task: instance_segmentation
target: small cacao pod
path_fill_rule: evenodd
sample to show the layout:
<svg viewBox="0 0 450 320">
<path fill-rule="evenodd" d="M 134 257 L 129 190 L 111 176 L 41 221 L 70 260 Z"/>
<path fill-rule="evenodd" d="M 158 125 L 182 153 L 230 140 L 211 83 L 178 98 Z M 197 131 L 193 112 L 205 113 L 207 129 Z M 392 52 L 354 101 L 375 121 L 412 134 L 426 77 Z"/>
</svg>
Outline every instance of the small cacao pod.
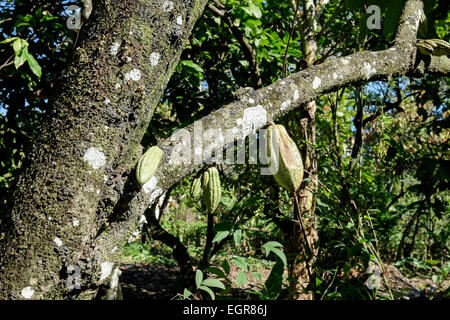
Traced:
<svg viewBox="0 0 450 320">
<path fill-rule="evenodd" d="M 137 165 L 136 172 L 136 177 L 138 182 L 142 185 L 146 183 L 155 173 L 158 167 L 163 155 L 163 151 L 157 146 L 153 146 L 146 151 L 142 156 L 139 161 Z"/>
<path fill-rule="evenodd" d="M 192 181 L 190 191 L 191 197 L 195 199 L 196 198 L 200 195 L 201 191 L 201 187 L 202 181 L 201 177 L 197 177 Z"/>
<path fill-rule="evenodd" d="M 295 143 L 288 134 L 284 126 L 273 124 L 268 127 L 267 132 L 267 155 L 269 159 L 269 167 L 274 177 L 278 184 L 286 189 L 290 192 L 294 192 L 298 190 L 301 184 L 303 177 L 304 169 L 301 155 Z"/>
<path fill-rule="evenodd" d="M 207 185 L 209 180 L 209 172 L 207 171 L 205 171 L 202 176 L 202 185 L 204 189 Z"/>
<path fill-rule="evenodd" d="M 217 207 L 220 201 L 221 197 L 221 186 L 219 173 L 216 167 L 211 167 L 204 173 L 208 173 L 208 179 L 206 184 L 203 184 L 203 201 L 207 209 L 208 213 L 213 213 Z"/>
</svg>

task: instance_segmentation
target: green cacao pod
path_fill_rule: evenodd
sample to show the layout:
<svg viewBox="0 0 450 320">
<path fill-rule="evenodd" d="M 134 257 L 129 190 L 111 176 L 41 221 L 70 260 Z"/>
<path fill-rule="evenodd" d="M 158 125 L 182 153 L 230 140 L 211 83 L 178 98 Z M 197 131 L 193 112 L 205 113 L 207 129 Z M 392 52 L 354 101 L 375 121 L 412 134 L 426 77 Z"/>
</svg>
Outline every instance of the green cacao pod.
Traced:
<svg viewBox="0 0 450 320">
<path fill-rule="evenodd" d="M 274 177 L 278 184 L 286 189 L 290 192 L 294 192 L 298 190 L 303 179 L 304 169 L 301 155 L 294 141 L 291 139 L 283 125 L 277 125 L 273 124 L 268 127 L 267 132 L 267 155 L 269 159 L 269 167 Z"/>
<path fill-rule="evenodd" d="M 136 172 L 136 176 L 137 180 L 141 185 L 145 184 L 149 180 L 150 180 L 155 173 L 158 167 L 163 155 L 163 151 L 157 146 L 153 146 L 146 151 L 142 156 L 139 161 L 137 165 Z"/>
<path fill-rule="evenodd" d="M 204 173 L 208 173 L 208 179 L 206 184 L 203 184 L 203 200 L 206 207 L 208 213 L 213 213 L 217 207 L 220 201 L 221 197 L 221 186 L 219 173 L 216 167 L 211 167 Z"/>
<path fill-rule="evenodd" d="M 191 197 L 195 199 L 196 198 L 199 196 L 202 190 L 201 183 L 202 185 L 201 177 L 197 177 L 192 181 L 190 191 Z"/>
<path fill-rule="evenodd" d="M 205 171 L 202 176 L 202 185 L 204 189 L 207 185 L 209 180 L 209 172 L 207 171 Z"/>
</svg>

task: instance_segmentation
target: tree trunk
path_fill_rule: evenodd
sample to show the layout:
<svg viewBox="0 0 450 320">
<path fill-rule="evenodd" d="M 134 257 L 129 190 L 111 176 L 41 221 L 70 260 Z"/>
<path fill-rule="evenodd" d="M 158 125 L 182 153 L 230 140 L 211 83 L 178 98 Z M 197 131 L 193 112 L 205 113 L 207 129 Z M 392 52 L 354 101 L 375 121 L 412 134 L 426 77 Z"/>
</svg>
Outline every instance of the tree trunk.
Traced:
<svg viewBox="0 0 450 320">
<path fill-rule="evenodd" d="M 52 107 L 39 127 L 37 135 L 28 154 L 1 226 L 0 283 L 0 299 L 33 299 L 92 298 L 102 283 L 107 283 L 114 273 L 114 263 L 120 255 L 122 246 L 131 232 L 130 228 L 116 229 L 111 227 L 112 221 L 131 219 L 129 226 L 137 226 L 138 216 L 129 217 L 125 215 L 128 200 L 141 189 L 134 181 L 133 167 L 139 157 L 139 145 L 168 80 L 177 65 L 182 49 L 186 44 L 194 23 L 203 11 L 206 0 L 169 1 L 145 0 L 105 1 L 95 1 L 90 21 L 79 37 L 80 46 L 75 50 L 73 59 L 61 79 L 59 88 L 50 103 Z M 101 236 L 106 233 L 114 234 L 109 243 Z M 177 24 L 181 16 L 182 25 Z"/>
<path fill-rule="evenodd" d="M 288 255 L 291 256 L 288 268 L 289 277 L 297 280 L 291 281 L 290 298 L 296 299 L 309 300 L 314 298 L 314 292 L 303 292 L 311 280 L 311 267 L 315 260 L 316 253 L 315 246 L 318 239 L 315 222 L 315 196 L 314 194 L 317 189 L 317 160 L 313 148 L 316 142 L 316 138 L 315 115 L 317 107 L 315 101 L 311 101 L 305 105 L 304 110 L 302 110 L 303 116 L 300 122 L 301 131 L 300 135 L 302 140 L 306 141 L 306 145 L 302 148 L 304 167 L 305 170 L 304 179 L 309 178 L 311 179 L 302 185 L 294 197 L 298 199 L 298 219 L 301 219 L 303 225 L 294 224 L 288 237 L 291 241 L 287 248 Z M 303 53 L 307 66 L 312 66 L 317 57 L 317 43 L 315 39 L 316 31 L 316 15 L 315 6 L 312 0 L 302 0 L 302 6 L 304 9 L 301 24 L 302 41 Z"/>
</svg>

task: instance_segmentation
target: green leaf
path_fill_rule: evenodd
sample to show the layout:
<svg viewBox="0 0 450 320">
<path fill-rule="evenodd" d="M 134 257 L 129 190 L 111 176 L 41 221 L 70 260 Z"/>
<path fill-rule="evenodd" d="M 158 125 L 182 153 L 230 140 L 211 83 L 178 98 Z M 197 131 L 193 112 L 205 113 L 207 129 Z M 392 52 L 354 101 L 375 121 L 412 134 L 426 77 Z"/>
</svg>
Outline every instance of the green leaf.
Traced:
<svg viewBox="0 0 450 320">
<path fill-rule="evenodd" d="M 248 19 L 243 22 L 243 25 L 254 28 L 258 26 L 262 25 L 262 24 L 261 20 L 257 19 Z"/>
<path fill-rule="evenodd" d="M 10 37 L 12 38 L 8 38 L 4 40 L 0 41 L 0 44 L 6 44 L 10 42 L 14 41 L 19 38 L 17 37 Z"/>
<path fill-rule="evenodd" d="M 198 289 L 206 291 L 211 297 L 212 300 L 215 300 L 215 296 L 213 291 L 209 288 L 204 286 L 200 286 Z"/>
<path fill-rule="evenodd" d="M 24 64 L 26 60 L 26 55 L 25 57 L 24 51 L 27 49 L 25 48 L 20 54 L 15 56 L 14 60 L 14 64 L 17 70 L 21 65 L 23 65 Z"/>
<path fill-rule="evenodd" d="M 249 66 L 249 62 L 246 60 L 239 60 L 239 62 L 242 66 L 247 67 Z"/>
<path fill-rule="evenodd" d="M 224 204 L 227 210 L 231 210 L 234 207 L 235 203 L 234 199 L 231 198 L 227 196 L 222 196 L 221 199 L 221 203 Z"/>
<path fill-rule="evenodd" d="M 228 236 L 230 232 L 228 231 L 221 231 L 217 232 L 217 233 L 212 241 L 214 244 L 214 242 L 218 242 L 222 240 Z"/>
<path fill-rule="evenodd" d="M 270 241 L 266 243 L 263 246 L 263 247 L 268 248 L 284 247 L 278 242 L 274 241 Z"/>
<path fill-rule="evenodd" d="M 23 39 L 17 38 L 12 44 L 13 49 L 15 52 L 16 56 L 19 55 L 23 47 Z M 25 42 L 26 44 L 26 41 Z"/>
<path fill-rule="evenodd" d="M 262 283 L 262 278 L 261 273 L 252 272 L 252 275 L 258 279 L 258 281 Z"/>
<path fill-rule="evenodd" d="M 204 70 L 197 64 L 190 60 L 182 60 L 181 63 L 182 65 L 195 71 L 200 73 L 204 73 Z"/>
<path fill-rule="evenodd" d="M 222 282 L 216 279 L 205 279 L 202 283 L 202 285 L 210 287 L 214 287 L 222 289 L 225 289 L 225 287 Z"/>
<path fill-rule="evenodd" d="M 248 280 L 244 272 L 242 271 L 240 271 L 237 276 L 236 281 L 237 285 L 243 285 L 248 283 Z"/>
<path fill-rule="evenodd" d="M 264 247 L 266 252 L 266 257 L 272 252 L 278 256 L 282 261 L 284 264 L 285 266 L 287 263 L 286 258 L 284 253 L 279 249 L 281 247 L 282 249 L 282 245 L 279 243 L 274 241 L 270 241 L 263 245 L 263 249 Z"/>
<path fill-rule="evenodd" d="M 284 271 L 284 267 L 280 260 L 273 267 L 269 276 L 265 283 L 263 293 L 270 299 L 274 299 L 280 294 L 282 287 L 282 280 L 283 280 L 282 276 Z"/>
<path fill-rule="evenodd" d="M 284 265 L 287 265 L 287 262 L 286 257 L 284 253 L 284 252 L 277 248 L 272 248 L 271 251 L 279 257 L 282 261 Z"/>
<path fill-rule="evenodd" d="M 221 263 L 223 264 L 221 265 L 226 274 L 229 275 L 230 273 L 230 268 L 229 264 L 227 260 L 225 260 Z"/>
<path fill-rule="evenodd" d="M 198 289 L 200 287 L 203 280 L 203 272 L 199 269 L 197 269 L 196 271 L 195 278 L 195 282 Z"/>
<path fill-rule="evenodd" d="M 240 244 L 242 235 L 242 231 L 243 230 L 239 229 L 235 231 L 233 235 L 235 246 L 238 246 Z"/>
<path fill-rule="evenodd" d="M 32 55 L 28 53 L 28 51 L 25 52 L 26 59 L 29 65 L 32 72 L 39 78 L 40 78 L 42 74 L 42 70 L 39 64 Z"/>
<path fill-rule="evenodd" d="M 243 258 L 235 256 L 235 257 L 232 258 L 233 262 L 240 268 L 248 272 L 248 265 L 244 260 Z"/>
<path fill-rule="evenodd" d="M 214 274 L 219 277 L 222 278 L 226 278 L 226 276 L 224 272 L 220 269 L 216 267 L 211 267 L 207 268 L 208 269 L 206 270 L 210 273 Z"/>
<path fill-rule="evenodd" d="M 262 17 L 262 13 L 259 7 L 252 3 L 250 3 L 246 6 L 241 8 L 246 12 L 246 13 L 255 17 L 258 19 L 259 19 Z"/>
<path fill-rule="evenodd" d="M 322 282 L 322 280 L 316 277 L 316 287 L 319 287 Z"/>
<path fill-rule="evenodd" d="M 183 298 L 186 299 L 192 295 L 192 294 L 189 290 L 185 288 L 183 294 Z"/>
<path fill-rule="evenodd" d="M 438 276 L 436 275 L 432 275 L 431 280 L 432 278 L 433 283 L 437 284 L 438 282 L 439 284 L 439 280 L 440 280 Z"/>
</svg>

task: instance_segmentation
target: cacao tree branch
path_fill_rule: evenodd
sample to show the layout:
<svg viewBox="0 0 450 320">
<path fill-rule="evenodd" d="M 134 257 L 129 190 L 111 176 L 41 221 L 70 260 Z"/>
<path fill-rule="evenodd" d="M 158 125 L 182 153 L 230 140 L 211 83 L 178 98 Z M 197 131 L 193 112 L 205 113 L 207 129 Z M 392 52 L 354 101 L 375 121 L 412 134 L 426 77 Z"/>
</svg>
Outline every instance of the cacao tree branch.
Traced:
<svg viewBox="0 0 450 320">
<path fill-rule="evenodd" d="M 164 157 L 156 174 L 151 188 L 143 188 L 134 195 L 127 209 L 122 214 L 128 218 L 111 224 L 108 232 L 101 235 L 97 240 L 101 245 L 97 248 L 106 254 L 113 248 L 108 243 L 114 243 L 137 224 L 140 214 L 150 205 L 169 187 L 197 170 L 205 162 L 195 151 L 206 153 L 205 148 L 210 152 L 222 149 L 236 140 L 242 139 L 251 134 L 257 129 L 265 126 L 267 122 L 278 118 L 326 93 L 333 92 L 341 88 L 377 80 L 388 80 L 394 77 L 407 74 L 415 70 L 416 49 L 415 45 L 417 29 L 423 10 L 422 2 L 417 0 L 410 0 L 405 3 L 403 12 L 400 18 L 393 46 L 387 50 L 379 51 L 364 51 L 355 53 L 348 56 L 337 58 L 310 67 L 267 86 L 249 93 L 240 99 L 222 107 L 218 110 L 181 130 L 190 137 L 192 142 L 191 158 L 180 165 L 178 151 L 183 145 L 183 136 L 175 135 L 161 142 L 159 146 L 164 152 Z M 192 137 L 201 125 L 203 130 L 212 129 L 220 129 L 224 136 L 226 129 L 234 133 L 229 141 L 225 141 L 216 135 L 209 137 L 203 137 L 202 145 L 195 145 L 196 141 Z"/>
</svg>

